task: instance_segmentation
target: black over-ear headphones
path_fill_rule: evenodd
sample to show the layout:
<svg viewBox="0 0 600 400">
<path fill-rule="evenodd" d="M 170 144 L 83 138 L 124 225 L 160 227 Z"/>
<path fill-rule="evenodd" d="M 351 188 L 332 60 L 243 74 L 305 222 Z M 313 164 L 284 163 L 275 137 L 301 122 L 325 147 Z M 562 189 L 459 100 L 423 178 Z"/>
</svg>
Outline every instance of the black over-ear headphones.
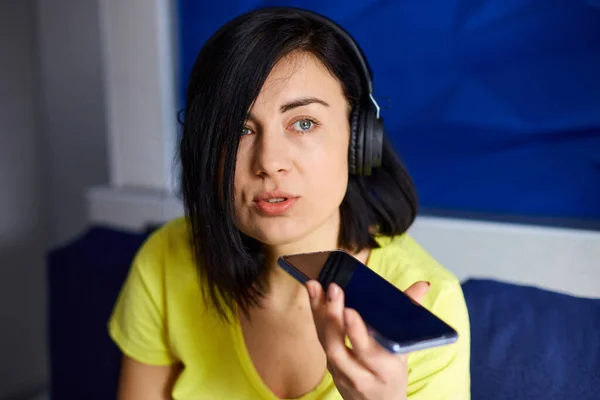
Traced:
<svg viewBox="0 0 600 400">
<path fill-rule="evenodd" d="M 372 74 L 363 52 L 350 34 L 339 25 L 330 19 L 314 12 L 302 9 L 290 8 L 313 19 L 323 23 L 344 38 L 348 45 L 352 48 L 362 72 L 364 88 L 368 91 L 368 97 L 364 95 L 354 107 L 351 114 L 350 125 L 351 130 L 349 150 L 349 173 L 356 175 L 370 176 L 373 168 L 380 167 L 382 162 L 383 142 L 384 129 L 383 120 L 380 116 L 380 108 L 373 96 Z"/>
</svg>

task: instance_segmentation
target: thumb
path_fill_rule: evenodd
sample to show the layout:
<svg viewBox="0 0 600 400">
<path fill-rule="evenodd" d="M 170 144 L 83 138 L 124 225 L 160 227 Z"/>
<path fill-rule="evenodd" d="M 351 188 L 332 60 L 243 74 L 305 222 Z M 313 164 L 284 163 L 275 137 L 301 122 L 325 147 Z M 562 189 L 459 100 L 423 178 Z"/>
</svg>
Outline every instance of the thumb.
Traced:
<svg viewBox="0 0 600 400">
<path fill-rule="evenodd" d="M 420 303 L 428 291 L 430 287 L 430 283 L 423 281 L 416 282 L 404 291 L 405 294 L 418 303 Z"/>
</svg>

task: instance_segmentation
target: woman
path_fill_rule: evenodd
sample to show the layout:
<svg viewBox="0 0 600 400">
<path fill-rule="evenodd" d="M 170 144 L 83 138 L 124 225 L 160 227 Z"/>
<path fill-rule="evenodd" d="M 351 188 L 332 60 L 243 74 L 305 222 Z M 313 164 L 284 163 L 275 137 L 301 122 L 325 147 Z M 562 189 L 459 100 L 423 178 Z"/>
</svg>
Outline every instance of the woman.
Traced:
<svg viewBox="0 0 600 400">
<path fill-rule="evenodd" d="M 469 399 L 469 329 L 468 316 L 459 282 L 404 233 L 416 217 L 416 196 L 410 178 L 388 142 L 384 139 L 381 165 L 368 176 L 359 174 L 350 141 L 359 110 L 369 105 L 369 82 L 356 50 L 340 31 L 316 15 L 297 9 L 275 8 L 254 11 L 232 20 L 212 36 L 200 51 L 189 80 L 181 151 L 183 196 L 187 217 L 170 222 L 155 232 L 138 252 L 109 324 L 110 335 L 124 352 L 119 397 L 126 400 L 181 399 Z M 337 248 L 345 249 L 457 329 L 461 338 L 454 344 L 401 357 L 386 352 L 370 337 L 360 316 L 353 310 L 344 309 L 342 289 L 334 285 L 326 289 L 312 281 L 305 288 L 276 266 L 279 255 Z"/>
</svg>

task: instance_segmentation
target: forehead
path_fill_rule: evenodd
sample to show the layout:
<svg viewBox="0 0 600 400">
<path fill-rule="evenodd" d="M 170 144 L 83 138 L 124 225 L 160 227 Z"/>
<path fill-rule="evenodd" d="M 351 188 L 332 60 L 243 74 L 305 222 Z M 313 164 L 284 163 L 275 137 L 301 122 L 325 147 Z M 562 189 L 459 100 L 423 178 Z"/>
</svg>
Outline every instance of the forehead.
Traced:
<svg viewBox="0 0 600 400">
<path fill-rule="evenodd" d="M 273 67 L 262 88 L 257 99 L 256 104 L 280 103 L 301 97 L 317 97 L 332 103 L 339 102 L 346 103 L 341 83 L 337 80 L 316 56 L 307 52 L 293 52 L 283 58 Z"/>
</svg>

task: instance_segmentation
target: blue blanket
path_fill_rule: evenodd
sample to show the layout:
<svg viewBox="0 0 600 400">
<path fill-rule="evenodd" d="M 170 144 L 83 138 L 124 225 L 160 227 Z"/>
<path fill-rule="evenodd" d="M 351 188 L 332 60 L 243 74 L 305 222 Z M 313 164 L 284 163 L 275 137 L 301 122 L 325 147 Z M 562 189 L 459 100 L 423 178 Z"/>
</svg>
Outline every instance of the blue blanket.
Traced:
<svg viewBox="0 0 600 400">
<path fill-rule="evenodd" d="M 182 100 L 187 76 L 199 49 L 210 35 L 233 16 L 260 6 L 275 5 L 294 5 L 320 12 L 336 20 L 354 35 L 369 59 L 375 78 L 375 96 L 391 107 L 383 111 L 387 128 L 416 182 L 425 209 L 572 219 L 600 219 L 600 0 L 461 0 L 399 1 L 395 0 L 267 1 L 250 0 L 221 2 L 179 0 L 179 28 L 182 74 L 180 94 Z"/>
<path fill-rule="evenodd" d="M 519 399 L 538 400 L 561 400 L 565 399 L 592 400 L 600 399 L 600 299 L 585 299 L 533 288 L 486 280 L 472 280 L 462 284 L 471 320 L 471 351 L 472 399 L 512 400 Z"/>
</svg>

